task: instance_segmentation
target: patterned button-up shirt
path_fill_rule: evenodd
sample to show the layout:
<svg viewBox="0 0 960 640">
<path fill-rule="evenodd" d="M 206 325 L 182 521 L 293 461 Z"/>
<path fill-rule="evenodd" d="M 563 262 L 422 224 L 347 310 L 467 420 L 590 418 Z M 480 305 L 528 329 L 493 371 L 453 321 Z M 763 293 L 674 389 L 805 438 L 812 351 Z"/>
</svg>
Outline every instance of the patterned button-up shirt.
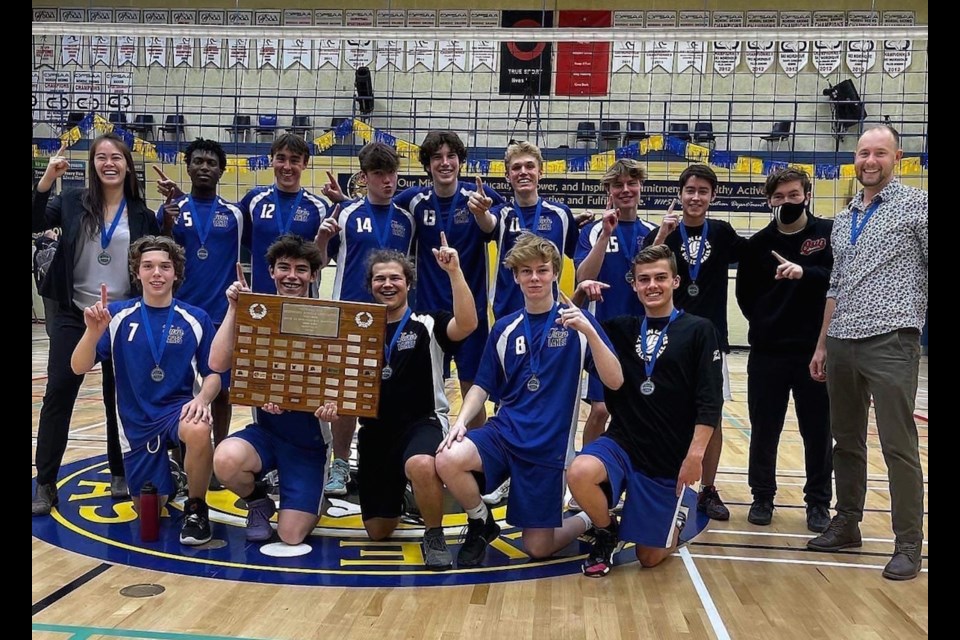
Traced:
<svg viewBox="0 0 960 640">
<path fill-rule="evenodd" d="M 858 225 L 862 224 L 866 212 L 862 189 L 847 207 L 836 215 L 831 239 L 835 258 L 827 298 L 836 298 L 836 310 L 828 328 L 828 336 L 841 339 L 857 339 L 879 335 L 903 328 L 923 329 L 928 299 L 928 191 L 903 185 L 894 179 L 873 198 L 880 203 L 853 245 L 851 235 L 853 213 L 857 211 Z"/>
</svg>

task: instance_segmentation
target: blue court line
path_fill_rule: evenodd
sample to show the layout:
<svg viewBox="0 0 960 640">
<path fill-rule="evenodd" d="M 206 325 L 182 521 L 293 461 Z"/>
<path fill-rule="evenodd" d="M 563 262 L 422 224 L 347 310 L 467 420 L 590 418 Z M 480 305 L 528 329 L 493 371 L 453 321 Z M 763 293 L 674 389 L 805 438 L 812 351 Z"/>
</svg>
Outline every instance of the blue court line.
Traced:
<svg viewBox="0 0 960 640">
<path fill-rule="evenodd" d="M 96 635 L 144 640 L 263 640 L 233 636 L 217 636 L 155 631 L 109 628 L 87 627 L 38 623 L 32 623 L 32 632 L 49 632 L 71 634 L 64 640 L 86 640 L 91 636 Z"/>
</svg>

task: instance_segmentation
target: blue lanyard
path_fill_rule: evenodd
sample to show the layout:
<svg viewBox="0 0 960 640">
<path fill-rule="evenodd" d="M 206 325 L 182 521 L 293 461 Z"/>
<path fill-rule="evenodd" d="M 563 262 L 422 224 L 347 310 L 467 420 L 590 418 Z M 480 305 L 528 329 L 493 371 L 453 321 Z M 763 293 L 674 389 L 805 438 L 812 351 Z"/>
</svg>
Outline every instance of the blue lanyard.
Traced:
<svg viewBox="0 0 960 640">
<path fill-rule="evenodd" d="M 451 238 L 451 231 L 453 227 L 453 223 L 457 209 L 462 197 L 458 188 L 453 197 L 449 208 L 445 216 L 441 210 L 440 202 L 435 190 L 431 191 L 432 203 L 439 221 L 439 225 L 445 233 L 449 242 Z"/>
<path fill-rule="evenodd" d="M 394 212 L 394 208 L 392 203 L 388 204 L 389 210 L 385 225 L 382 231 L 381 230 L 371 204 L 368 199 L 364 199 L 365 207 L 373 228 L 378 248 L 387 248 L 387 241 L 391 229 Z"/>
<path fill-rule="evenodd" d="M 530 357 L 529 362 L 530 370 L 535 377 L 538 376 L 540 365 L 540 359 L 541 351 L 551 328 L 558 314 L 559 306 L 555 303 L 550 311 L 536 345 L 533 342 L 531 329 L 528 317 L 529 313 L 525 310 L 523 312 L 523 323 L 528 352 Z"/>
<path fill-rule="evenodd" d="M 521 229 L 525 229 L 532 232 L 537 235 L 539 235 L 539 224 L 542 208 L 542 198 L 538 198 L 534 215 L 533 226 L 527 226 L 526 222 L 525 222 L 521 208 L 519 204 L 515 205 L 516 214 L 520 222 Z"/>
<path fill-rule="evenodd" d="M 689 264 L 689 274 L 692 281 L 696 281 L 702 264 L 702 259 L 707 241 L 708 229 L 708 220 L 704 218 L 704 223 L 702 228 L 698 250 L 694 262 Z M 688 241 L 688 233 L 682 220 L 679 225 L 679 231 L 688 256 L 690 252 Z"/>
<path fill-rule="evenodd" d="M 174 302 L 172 299 L 165 324 L 161 328 L 159 346 L 155 340 L 147 311 L 145 302 L 141 299 L 140 306 L 140 310 L 144 327 L 151 353 L 155 361 L 155 365 L 159 367 L 166 344 L 168 335 L 170 331 L 174 314 Z"/>
<path fill-rule="evenodd" d="M 284 222 L 278 193 L 279 189 L 275 185 L 271 194 L 271 198 L 275 205 L 275 216 L 279 232 L 278 236 L 288 233 L 293 221 L 304 193 L 304 188 L 299 190 L 288 213 L 286 221 Z"/>
<path fill-rule="evenodd" d="M 851 245 L 855 245 L 859 237 L 862 233 L 867 224 L 881 203 L 880 201 L 875 200 L 865 211 L 862 222 L 858 223 L 858 216 L 859 212 L 853 208 L 850 235 L 850 241 Z"/>
<path fill-rule="evenodd" d="M 196 227 L 201 246 L 205 246 L 207 238 L 212 227 L 212 224 L 218 204 L 218 197 L 214 196 L 213 202 L 209 205 L 205 219 L 200 217 L 200 210 L 195 199 L 191 196 L 187 196 L 189 206 L 192 210 L 197 221 Z"/>
<path fill-rule="evenodd" d="M 632 231 L 633 231 L 629 246 L 622 232 L 623 221 L 619 221 L 614 230 L 620 244 L 620 254 L 627 263 L 629 272 L 631 270 L 633 258 L 637 249 L 637 240 L 639 220 L 633 222 Z M 602 220 L 600 224 L 602 225 Z"/>
<path fill-rule="evenodd" d="M 384 351 L 385 357 L 384 361 L 385 365 L 389 364 L 391 354 L 400 336 L 402 331 L 412 314 L 412 309 L 408 307 L 400 321 L 394 334 L 389 344 L 385 346 Z"/>
<path fill-rule="evenodd" d="M 663 342 L 671 323 L 683 314 L 683 310 L 674 309 L 671 313 L 668 321 L 660 333 L 652 352 L 648 359 L 647 346 L 648 319 L 645 315 L 641 324 L 640 333 L 640 347 L 644 358 L 645 372 L 648 379 L 652 377 L 655 365 Z"/>
<path fill-rule="evenodd" d="M 126 206 L 126 201 L 123 197 L 108 231 L 105 224 L 101 225 L 101 247 L 104 252 L 109 245 Z"/>
</svg>

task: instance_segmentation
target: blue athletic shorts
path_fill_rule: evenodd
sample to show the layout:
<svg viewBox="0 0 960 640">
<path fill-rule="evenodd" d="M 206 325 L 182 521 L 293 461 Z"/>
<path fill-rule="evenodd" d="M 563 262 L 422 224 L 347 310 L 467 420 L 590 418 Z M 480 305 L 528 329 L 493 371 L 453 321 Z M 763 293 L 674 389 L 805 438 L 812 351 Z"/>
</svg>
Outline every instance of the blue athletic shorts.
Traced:
<svg viewBox="0 0 960 640">
<path fill-rule="evenodd" d="M 169 446 L 180 446 L 179 429 L 179 411 L 169 415 L 152 437 L 138 447 L 124 452 L 123 457 L 125 474 L 131 495 L 138 495 L 145 484 L 149 481 L 156 487 L 159 496 L 175 496 L 176 488 L 172 477 L 168 452 Z"/>
<path fill-rule="evenodd" d="M 230 436 L 242 439 L 250 444 L 256 451 L 262 463 L 261 475 L 277 469 L 280 480 L 280 508 L 319 515 L 325 481 L 327 462 L 327 445 L 314 449 L 296 446 L 278 437 L 268 429 L 256 424 L 251 424 L 240 431 Z"/>
<path fill-rule="evenodd" d="M 685 519 L 685 524 L 680 536 L 680 542 L 686 542 L 701 532 L 707 525 L 709 518 L 696 510 L 697 493 L 689 488 L 685 489 L 678 515 L 677 511 L 676 478 L 651 478 L 634 468 L 626 452 L 613 440 L 606 436 L 602 436 L 582 449 L 580 455 L 589 455 L 599 459 L 606 469 L 608 480 L 603 486 L 607 494 L 609 506 L 613 508 L 625 490 L 627 495 L 625 499 L 619 532 L 619 539 L 647 547 L 668 548 L 672 546 L 672 538 L 677 518 Z"/>
<path fill-rule="evenodd" d="M 477 447 L 483 464 L 484 485 L 481 493 L 489 493 L 501 485 L 507 478 L 511 479 L 506 518 L 509 524 L 523 528 L 554 528 L 562 525 L 563 498 L 565 489 L 565 473 L 563 468 L 553 468 L 518 458 L 509 449 L 496 427 L 489 422 L 484 426 L 468 431 L 466 435 Z"/>
</svg>

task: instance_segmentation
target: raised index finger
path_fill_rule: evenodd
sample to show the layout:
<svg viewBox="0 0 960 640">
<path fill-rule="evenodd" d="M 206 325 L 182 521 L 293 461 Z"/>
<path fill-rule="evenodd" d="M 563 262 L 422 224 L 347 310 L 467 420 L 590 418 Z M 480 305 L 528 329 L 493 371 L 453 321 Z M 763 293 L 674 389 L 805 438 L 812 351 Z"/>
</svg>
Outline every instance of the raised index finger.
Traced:
<svg viewBox="0 0 960 640">
<path fill-rule="evenodd" d="M 157 174 L 159 175 L 160 179 L 165 181 L 169 180 L 165 175 L 162 170 L 158 165 L 154 164 L 153 163 L 152 167 Z"/>
<path fill-rule="evenodd" d="M 788 261 L 780 255 L 780 254 L 773 250 L 771 250 L 771 254 L 778 260 L 780 264 L 784 264 Z"/>
<path fill-rule="evenodd" d="M 447 239 L 444 231 L 440 231 L 440 237 L 441 247 L 445 247 L 444 248 L 448 247 Z"/>
<path fill-rule="evenodd" d="M 59 156 L 63 156 L 67 148 L 67 144 L 65 140 L 63 142 L 62 140 L 60 147 L 55 155 Z"/>
<path fill-rule="evenodd" d="M 106 307 L 108 303 L 107 287 L 106 283 L 101 283 L 101 290 L 100 292 L 101 306 Z"/>
<path fill-rule="evenodd" d="M 476 177 L 476 182 L 477 190 L 481 196 L 485 195 L 484 188 L 484 184 L 482 179 L 479 173 Z"/>
<path fill-rule="evenodd" d="M 237 278 L 238 282 L 240 282 L 243 287 L 247 287 L 247 285 L 244 274 L 241 262 L 236 263 Z"/>
<path fill-rule="evenodd" d="M 330 170 L 327 170 L 326 173 L 328 177 L 329 182 L 332 184 L 337 184 L 337 181 L 334 176 Z"/>
<path fill-rule="evenodd" d="M 566 304 L 571 308 L 575 308 L 576 306 L 570 299 L 563 291 L 563 290 L 558 288 L 558 292 L 562 302 Z"/>
</svg>

